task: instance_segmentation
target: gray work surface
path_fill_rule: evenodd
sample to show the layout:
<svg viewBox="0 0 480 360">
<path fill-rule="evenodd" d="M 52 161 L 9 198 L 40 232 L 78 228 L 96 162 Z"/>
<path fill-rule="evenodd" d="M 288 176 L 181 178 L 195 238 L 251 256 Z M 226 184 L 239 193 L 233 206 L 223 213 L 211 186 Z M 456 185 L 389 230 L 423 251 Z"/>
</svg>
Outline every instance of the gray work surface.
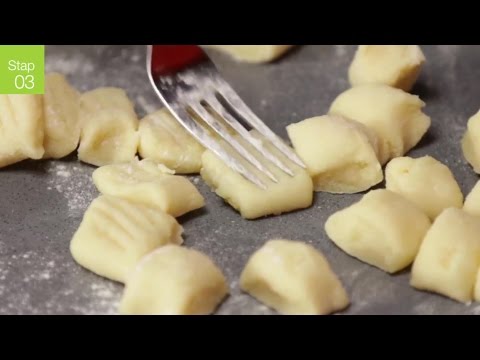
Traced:
<svg viewBox="0 0 480 360">
<path fill-rule="evenodd" d="M 123 286 L 95 275 L 76 264 L 69 253 L 69 243 L 88 205 L 98 194 L 90 179 L 93 167 L 79 162 L 73 155 L 63 161 L 26 161 L 0 170 L 0 314 L 116 314 Z M 480 314 L 480 304 L 464 305 L 434 294 L 416 291 L 409 286 L 409 270 L 392 276 L 352 258 L 335 247 L 324 232 L 324 223 L 329 215 L 360 199 L 361 194 L 345 196 L 317 193 L 312 207 L 306 210 L 253 221 L 243 220 L 236 212 L 210 191 L 199 177 L 191 177 L 207 200 L 205 209 L 179 219 L 185 228 L 185 245 L 199 250 L 211 256 L 227 276 L 231 287 L 231 294 L 218 309 L 217 314 L 276 314 L 240 290 L 238 284 L 239 276 L 249 256 L 267 240 L 277 237 L 305 241 L 322 250 L 347 289 L 351 299 L 351 306 L 341 314 Z M 348 87 L 347 70 L 355 50 L 353 46 L 325 46 L 301 46 L 276 63 L 265 65 L 249 65 L 236 63 L 217 53 L 214 57 L 227 78 L 256 113 L 279 135 L 286 137 L 285 125 L 326 113 L 332 100 Z M 480 108 L 480 46 L 423 46 L 428 61 L 414 91 L 427 103 L 425 110 L 432 118 L 432 125 L 427 135 L 410 155 L 415 156 L 430 154 L 450 166 L 465 195 L 470 190 L 478 178 L 462 157 L 460 142 L 468 118 Z M 144 68 L 144 46 L 48 46 L 46 70 L 64 73 L 79 90 L 83 91 L 102 86 L 117 86 L 125 89 L 135 103 L 140 117 L 162 106 L 150 87 Z"/>
</svg>

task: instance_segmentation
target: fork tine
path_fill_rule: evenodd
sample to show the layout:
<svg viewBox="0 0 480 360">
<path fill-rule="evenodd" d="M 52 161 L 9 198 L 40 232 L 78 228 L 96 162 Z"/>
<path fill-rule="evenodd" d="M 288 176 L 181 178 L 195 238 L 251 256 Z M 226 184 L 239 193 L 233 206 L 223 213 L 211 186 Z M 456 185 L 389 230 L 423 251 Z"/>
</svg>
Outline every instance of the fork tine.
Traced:
<svg viewBox="0 0 480 360">
<path fill-rule="evenodd" d="M 193 120 L 188 112 L 180 106 L 169 104 L 165 104 L 172 114 L 183 127 L 206 148 L 212 151 L 216 155 L 228 166 L 235 171 L 239 173 L 247 179 L 264 190 L 268 188 L 261 179 L 253 173 L 245 168 L 241 163 L 227 152 L 220 144 L 217 140 L 213 139 L 203 127 L 199 125 Z"/>
<path fill-rule="evenodd" d="M 303 162 L 290 147 L 289 147 L 274 133 L 265 125 L 243 101 L 228 83 L 223 80 L 219 81 L 220 89 L 217 90 L 220 95 L 226 100 L 228 104 L 244 118 L 247 122 L 275 145 L 275 147 L 291 160 L 302 168 L 307 168 Z"/>
<path fill-rule="evenodd" d="M 260 171 L 267 175 L 270 179 L 276 183 L 278 182 L 278 179 L 256 158 L 236 139 L 232 136 L 224 126 L 218 121 L 199 103 L 195 102 L 196 103 L 189 103 L 188 106 L 194 111 L 218 134 L 228 143 L 245 159 L 249 162 Z"/>
<path fill-rule="evenodd" d="M 204 97 L 207 104 L 224 119 L 226 120 L 229 125 L 233 128 L 259 152 L 268 160 L 278 167 L 290 176 L 294 176 L 293 171 L 289 168 L 278 158 L 265 148 L 262 142 L 254 137 L 232 116 L 216 98 L 214 95 L 209 95 Z"/>
</svg>

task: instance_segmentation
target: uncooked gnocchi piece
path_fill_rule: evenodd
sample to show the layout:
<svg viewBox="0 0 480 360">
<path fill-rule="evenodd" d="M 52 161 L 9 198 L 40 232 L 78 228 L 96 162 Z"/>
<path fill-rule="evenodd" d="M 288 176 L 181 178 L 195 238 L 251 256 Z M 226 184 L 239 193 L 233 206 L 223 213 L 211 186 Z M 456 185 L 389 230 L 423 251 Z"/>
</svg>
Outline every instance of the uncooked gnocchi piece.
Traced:
<svg viewBox="0 0 480 360">
<path fill-rule="evenodd" d="M 392 158 L 404 155 L 418 143 L 430 126 L 431 119 L 421 111 L 425 104 L 418 96 L 409 94 L 401 90 L 384 85 L 361 85 L 350 89 L 339 95 L 332 104 L 330 110 L 331 114 L 343 116 L 358 121 L 373 130 L 379 138 L 379 160 L 382 165 Z"/>
<path fill-rule="evenodd" d="M 128 98 L 124 90 L 117 88 L 100 88 L 84 93 L 80 98 L 80 115 L 82 126 L 80 144 L 78 152 L 79 159 L 92 165 L 101 166 L 110 164 L 127 162 L 133 160 L 136 154 L 138 145 L 138 120 L 133 105 Z"/>
<path fill-rule="evenodd" d="M 330 216 L 325 225 L 326 233 L 335 244 L 348 254 L 389 273 L 394 273 L 403 269 L 410 265 L 414 260 L 423 238 L 431 224 L 428 217 L 412 203 L 398 194 L 382 189 L 371 191 L 358 202 Z"/>
<path fill-rule="evenodd" d="M 477 274 L 477 276 L 476 283 L 474 291 L 474 300 L 478 302 L 480 302 L 480 268 Z"/>
<path fill-rule="evenodd" d="M 468 120 L 466 133 L 465 133 L 461 143 L 463 152 L 465 158 L 472 167 L 476 174 L 480 174 L 480 111 L 477 113 Z"/>
<path fill-rule="evenodd" d="M 173 171 L 169 171 L 166 167 L 151 160 L 145 159 L 141 161 L 135 160 L 129 163 L 108 165 L 96 169 L 93 173 L 93 180 L 97 188 L 102 194 L 114 196 L 152 207 L 155 207 L 166 212 L 175 217 L 180 216 L 188 212 L 204 206 L 204 199 L 193 184 L 185 177 L 172 175 Z"/>
<path fill-rule="evenodd" d="M 412 268 L 411 285 L 417 289 L 431 291 L 441 294 L 461 302 L 467 303 L 473 300 L 475 284 L 480 264 L 480 223 L 477 217 L 468 214 L 462 210 L 450 207 L 439 215 L 424 238 L 418 254 Z"/>
<path fill-rule="evenodd" d="M 43 141 L 44 137 L 44 130 L 43 101 L 41 95 L 0 95 L 0 168 L 29 158 L 34 159 L 41 159 L 44 153 Z"/>
<path fill-rule="evenodd" d="M 312 177 L 315 190 L 336 193 L 352 193 L 364 191 L 384 180 L 381 166 L 377 158 L 377 139 L 374 133 L 358 122 L 338 116 L 331 116 L 327 115 L 308 119 L 287 126 L 287 132 L 297 153 L 306 165 L 309 173 Z"/>
<path fill-rule="evenodd" d="M 180 244 L 184 241 L 181 236 L 182 228 L 173 217 L 160 210 L 148 207 L 122 199 L 102 195 L 93 201 L 86 212 L 80 226 L 74 235 L 70 245 L 71 254 L 78 264 L 99 275 L 120 282 L 124 282 L 128 273 L 135 265 L 140 258 L 154 249 L 167 244 Z"/>
<path fill-rule="evenodd" d="M 386 188 L 403 196 L 415 204 L 428 215 L 432 221 L 445 209 L 451 207 L 461 208 L 463 204 L 463 195 L 459 186 L 449 168 L 437 160 L 429 156 L 425 156 L 420 158 L 415 159 L 408 157 L 402 157 L 391 160 L 388 164 L 385 171 L 386 183 Z"/>
<path fill-rule="evenodd" d="M 179 174 L 198 173 L 201 168 L 201 157 L 204 150 L 203 146 L 186 131 L 183 127 L 170 113 L 168 109 L 164 108 L 147 116 L 140 121 L 139 132 L 140 136 L 139 153 L 142 158 L 147 158 L 155 160 L 164 164 Z"/>
<path fill-rule="evenodd" d="M 349 79 L 352 86 L 368 84 L 383 84 L 402 89 L 407 92 L 411 90 L 419 75 L 422 67 L 426 60 L 421 48 L 417 45 L 360 45 L 349 68 Z"/>
<path fill-rule="evenodd" d="M 284 314 L 300 314 L 325 315 L 342 310 L 349 305 L 348 295 L 323 254 L 310 245 L 296 241 L 284 240 L 270 240 L 252 255 L 242 273 L 240 283 L 242 289 L 249 293 L 260 301 Z"/>
<path fill-rule="evenodd" d="M 480 216 L 480 182 L 479 180 L 467 196 L 464 203 L 463 208 L 464 211 L 472 215 L 479 216 Z"/>
<path fill-rule="evenodd" d="M 275 60 L 284 54 L 294 46 L 292 45 L 205 45 L 207 47 L 218 50 L 229 55 L 238 61 L 254 63 L 263 63 Z"/>
<path fill-rule="evenodd" d="M 120 313 L 133 315 L 137 314 L 144 315 L 206 315 L 212 313 L 229 291 L 226 280 L 220 269 L 205 255 L 195 250 L 173 245 L 168 245 L 154 251 L 142 258 L 128 278 L 120 306 Z"/>
<path fill-rule="evenodd" d="M 80 103 L 80 94 L 71 86 L 63 75 L 56 73 L 50 73 L 45 76 L 44 110 L 45 124 L 45 130 L 44 145 L 45 151 L 44 158 L 53 158 L 58 159 L 66 156 L 73 152 L 77 147 L 79 142 L 81 128 L 79 115 Z"/>
<path fill-rule="evenodd" d="M 265 143 L 265 147 L 282 160 L 293 172 L 295 176 L 290 176 L 270 163 L 263 160 L 264 164 L 279 181 L 275 183 L 244 160 L 240 158 L 238 154 L 231 152 L 243 165 L 258 176 L 267 186 L 266 190 L 260 188 L 229 167 L 209 149 L 202 156 L 202 164 L 201 176 L 211 188 L 241 214 L 245 219 L 253 219 L 268 215 L 275 215 L 311 206 L 313 199 L 313 187 L 312 180 L 306 170 L 294 164 L 271 145 Z M 257 154 L 257 158 L 262 161 L 259 153 L 242 139 L 238 139 L 253 154 Z M 261 141 L 263 140 L 255 130 L 251 134 Z M 228 152 L 229 147 L 224 145 Z"/>
</svg>

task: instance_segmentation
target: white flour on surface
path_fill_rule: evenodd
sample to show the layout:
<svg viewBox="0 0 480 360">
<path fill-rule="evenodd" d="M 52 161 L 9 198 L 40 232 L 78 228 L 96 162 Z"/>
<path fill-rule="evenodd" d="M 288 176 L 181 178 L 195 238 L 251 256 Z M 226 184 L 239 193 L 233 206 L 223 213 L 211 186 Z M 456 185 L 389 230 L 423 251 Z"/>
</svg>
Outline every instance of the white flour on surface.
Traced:
<svg viewBox="0 0 480 360">
<path fill-rule="evenodd" d="M 47 182 L 48 186 L 47 189 L 51 191 L 56 191 L 64 196 L 67 203 L 69 212 L 67 216 L 72 217 L 83 216 L 83 214 L 91 202 L 98 194 L 91 177 L 92 169 L 85 165 L 79 162 L 65 163 L 53 161 L 48 164 L 47 168 L 48 178 Z"/>
<path fill-rule="evenodd" d="M 64 55 L 54 54 L 48 56 L 48 60 L 45 65 L 46 72 L 57 72 L 67 76 L 72 75 L 89 75 L 93 73 L 95 68 L 92 62 L 88 57 L 84 56 L 80 52 L 74 56 L 66 58 Z"/>
<path fill-rule="evenodd" d="M 89 276 L 79 276 L 81 271 L 80 266 L 72 261 L 64 261 L 63 255 L 44 247 L 43 249 L 33 250 L 0 258 L 0 310 L 0 314 L 7 314 L 22 313 L 29 314 L 55 314 L 70 313 L 91 315 L 96 314 L 103 314 L 107 315 L 116 314 L 122 293 L 120 285 L 102 278 Z M 39 298 L 30 294 L 32 288 L 50 289 L 45 292 L 45 297 Z M 78 300 L 79 288 L 83 289 L 81 295 L 82 299 L 81 304 L 75 304 Z M 24 276 L 18 279 L 18 269 L 24 269 Z M 60 290 L 54 285 L 63 282 Z M 65 274 L 70 274 L 67 280 Z M 38 306 L 40 302 L 43 306 Z M 20 313 L 17 309 L 22 309 Z"/>
<path fill-rule="evenodd" d="M 148 102 L 146 98 L 145 100 L 145 97 L 141 95 L 140 95 L 136 97 L 136 104 L 141 107 L 142 110 L 147 114 L 153 113 L 154 112 L 158 110 L 163 107 L 162 106 L 160 102 L 158 105 L 154 105 Z"/>
</svg>

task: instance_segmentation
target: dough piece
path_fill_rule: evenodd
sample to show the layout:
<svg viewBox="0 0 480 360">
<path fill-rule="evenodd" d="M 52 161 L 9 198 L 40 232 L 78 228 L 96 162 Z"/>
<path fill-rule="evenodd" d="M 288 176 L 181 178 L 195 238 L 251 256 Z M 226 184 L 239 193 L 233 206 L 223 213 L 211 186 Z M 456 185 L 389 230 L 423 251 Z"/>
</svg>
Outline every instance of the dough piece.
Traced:
<svg viewBox="0 0 480 360">
<path fill-rule="evenodd" d="M 206 315 L 212 313 L 228 293 L 229 289 L 224 276 L 219 268 L 205 255 L 197 251 L 173 245 L 168 245 L 154 251 L 143 258 L 129 276 L 120 306 L 120 313 L 124 314 L 163 315 Z"/>
<path fill-rule="evenodd" d="M 267 190 L 262 189 L 249 181 L 229 167 L 211 151 L 207 150 L 202 157 L 203 166 L 200 175 L 211 188 L 241 214 L 245 219 L 253 219 L 268 215 L 275 215 L 311 206 L 313 199 L 313 186 L 312 181 L 307 171 L 292 163 L 282 154 L 267 143 L 265 147 L 284 161 L 295 174 L 293 177 L 287 174 L 262 158 L 255 149 L 240 138 L 239 140 L 252 154 L 256 154 L 258 159 L 264 163 L 278 180 L 277 184 L 261 173 L 235 153 L 232 153 L 244 166 L 256 174 L 267 186 Z M 262 139 L 256 131 L 252 131 L 253 136 L 260 140 Z M 227 150 L 230 148 L 225 145 Z"/>
<path fill-rule="evenodd" d="M 237 61 L 253 63 L 264 63 L 273 61 L 280 57 L 293 47 L 293 45 L 207 45 L 206 47 L 218 50 L 229 55 Z"/>
<path fill-rule="evenodd" d="M 204 206 L 204 199 L 193 184 L 185 177 L 172 175 L 173 172 L 164 166 L 153 161 L 147 159 L 140 161 L 137 159 L 129 163 L 122 164 L 106 165 L 95 170 L 93 174 L 93 180 L 97 188 L 102 194 L 114 196 L 151 207 L 155 207 L 166 212 L 175 217 L 180 216 L 190 211 L 200 208 Z"/>
<path fill-rule="evenodd" d="M 0 95 L 0 168 L 29 158 L 34 159 L 41 159 L 44 153 L 43 143 L 44 135 L 44 123 L 42 99 L 42 95 Z"/>
<path fill-rule="evenodd" d="M 307 166 L 309 174 L 312 176 L 315 190 L 336 193 L 354 193 L 364 191 L 384 180 L 381 166 L 377 158 L 377 139 L 374 133 L 358 122 L 341 117 L 328 115 L 312 118 L 287 126 L 287 132 L 297 153 Z"/>
<path fill-rule="evenodd" d="M 119 282 L 124 282 L 128 273 L 141 257 L 158 247 L 171 243 L 182 244 L 182 228 L 173 217 L 156 208 L 150 208 L 125 200 L 109 196 L 101 196 L 94 200 L 87 210 L 81 223 L 70 244 L 70 251 L 76 262 L 94 273 Z"/>
<path fill-rule="evenodd" d="M 451 207 L 462 208 L 463 202 L 463 195 L 459 186 L 449 168 L 437 160 L 429 156 L 425 156 L 420 158 L 415 159 L 408 157 L 397 158 L 390 161 L 385 170 L 386 184 L 386 188 L 403 196 L 415 204 L 428 215 L 432 221 L 445 209 Z"/>
<path fill-rule="evenodd" d="M 467 196 L 464 203 L 463 210 L 471 215 L 480 216 L 480 182 L 479 180 Z"/>
<path fill-rule="evenodd" d="M 404 155 L 418 143 L 430 126 L 431 119 L 421 111 L 425 104 L 416 96 L 407 93 L 401 90 L 384 85 L 362 85 L 350 89 L 339 95 L 330 107 L 330 114 L 339 115 L 358 121 L 373 130 L 379 138 L 379 159 L 382 165 L 392 158 Z"/>
<path fill-rule="evenodd" d="M 136 154 L 138 145 L 138 132 L 137 134 L 138 120 L 133 105 L 128 98 L 124 90 L 116 88 L 99 88 L 83 94 L 80 99 L 80 113 L 82 125 L 81 139 L 78 154 L 80 160 L 93 165 L 100 166 L 116 163 L 121 163 L 133 160 Z"/>
<path fill-rule="evenodd" d="M 480 268 L 477 274 L 477 276 L 476 283 L 474 291 L 474 300 L 478 302 L 480 302 Z"/>
<path fill-rule="evenodd" d="M 394 273 L 403 269 L 410 265 L 414 260 L 424 236 L 431 225 L 427 216 L 412 203 L 401 196 L 388 190 L 382 189 L 371 191 L 367 194 L 357 203 L 330 216 L 325 225 L 326 233 L 334 243 L 348 254 L 389 273 Z"/>
<path fill-rule="evenodd" d="M 186 131 L 183 127 L 170 113 L 168 109 L 164 108 L 147 116 L 140 121 L 139 131 L 140 135 L 139 154 L 144 158 L 149 158 L 162 163 L 180 174 L 199 173 L 201 168 L 201 157 L 204 150 L 203 146 Z"/>
<path fill-rule="evenodd" d="M 480 111 L 477 113 L 468 120 L 467 126 L 467 130 L 462 140 L 462 147 L 463 153 L 465 158 L 472 167 L 475 173 L 480 174 L 480 115 Z"/>
<path fill-rule="evenodd" d="M 418 45 L 360 45 L 349 68 L 349 79 L 352 86 L 368 84 L 382 84 L 402 89 L 407 92 L 411 90 L 419 75 L 423 65 L 426 59 L 421 49 Z"/>
<path fill-rule="evenodd" d="M 432 291 L 446 296 L 461 302 L 467 303 L 472 301 L 477 274 L 480 267 L 480 223 L 477 217 L 470 215 L 460 209 L 449 208 L 439 215 L 423 240 L 420 250 L 412 268 L 411 285 L 418 289 Z"/>
<path fill-rule="evenodd" d="M 240 283 L 242 289 L 267 305 L 284 314 L 299 314 L 326 315 L 346 308 L 349 304 L 348 296 L 341 283 L 337 278 L 324 255 L 310 245 L 296 241 L 284 240 L 270 240 L 260 249 L 252 255 L 242 273 Z"/>
<path fill-rule="evenodd" d="M 77 147 L 79 142 L 81 129 L 79 116 L 80 102 L 80 94 L 71 86 L 63 75 L 56 73 L 50 73 L 45 76 L 44 110 L 45 122 L 45 132 L 44 145 L 45 151 L 44 158 L 53 158 L 58 159 L 66 156 L 73 152 Z"/>
</svg>

